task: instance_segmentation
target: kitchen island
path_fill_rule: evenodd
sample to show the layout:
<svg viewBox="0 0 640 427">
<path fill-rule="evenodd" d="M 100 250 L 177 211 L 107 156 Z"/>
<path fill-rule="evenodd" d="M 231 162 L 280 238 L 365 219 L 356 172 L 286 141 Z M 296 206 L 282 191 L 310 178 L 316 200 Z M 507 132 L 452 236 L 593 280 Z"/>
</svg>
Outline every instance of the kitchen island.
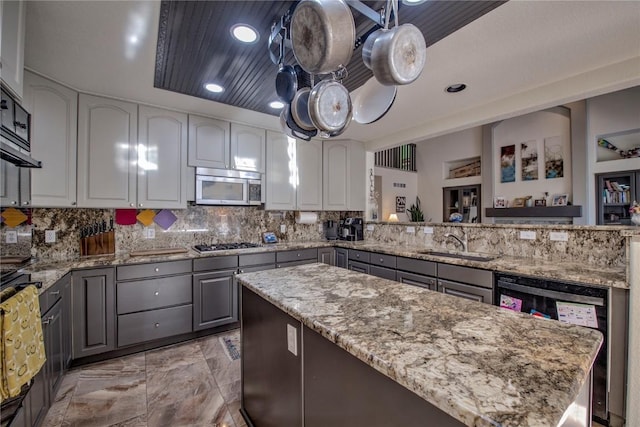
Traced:
<svg viewBox="0 0 640 427">
<path fill-rule="evenodd" d="M 381 414 L 376 425 L 493 426 L 558 426 L 574 402 L 587 396 L 591 367 L 602 341 L 602 334 L 591 329 L 549 321 L 391 281 L 321 264 L 309 265 L 237 275 L 242 286 L 243 412 L 256 426 L 271 425 L 269 420 L 280 420 L 282 425 L 343 425 L 361 425 L 358 420 L 384 410 L 384 402 L 392 402 L 391 423 L 384 424 Z M 407 414 L 422 417 L 409 424 L 403 419 Z M 271 379 L 277 382 L 271 390 L 264 388 Z M 281 406 L 269 400 L 274 398 L 285 402 Z"/>
</svg>

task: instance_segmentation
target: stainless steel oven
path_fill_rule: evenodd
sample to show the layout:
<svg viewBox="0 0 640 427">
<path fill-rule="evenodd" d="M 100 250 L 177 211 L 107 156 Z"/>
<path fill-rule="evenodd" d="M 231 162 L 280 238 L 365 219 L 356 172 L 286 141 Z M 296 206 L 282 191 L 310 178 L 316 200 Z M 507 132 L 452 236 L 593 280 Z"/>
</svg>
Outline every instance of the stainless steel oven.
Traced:
<svg viewBox="0 0 640 427">
<path fill-rule="evenodd" d="M 543 317 L 581 325 L 599 330 L 605 338 L 593 366 L 592 414 L 594 419 L 604 425 L 623 425 L 619 423 L 624 416 L 626 350 L 628 295 L 623 289 L 589 286 L 577 283 L 495 273 L 495 304 L 515 310 Z"/>
<path fill-rule="evenodd" d="M 260 205 L 262 202 L 262 182 L 260 173 L 231 170 L 203 168 L 196 168 L 196 204 L 207 205 Z"/>
</svg>

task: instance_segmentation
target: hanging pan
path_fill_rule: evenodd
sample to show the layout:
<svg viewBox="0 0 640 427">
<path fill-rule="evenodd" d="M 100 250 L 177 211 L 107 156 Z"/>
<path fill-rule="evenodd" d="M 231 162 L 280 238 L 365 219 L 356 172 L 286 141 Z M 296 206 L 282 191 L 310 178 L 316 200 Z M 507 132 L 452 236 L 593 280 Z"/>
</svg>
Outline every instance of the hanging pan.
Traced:
<svg viewBox="0 0 640 427">
<path fill-rule="evenodd" d="M 312 131 L 316 129 L 309 115 L 308 105 L 309 95 L 312 90 L 308 87 L 303 87 L 297 91 L 291 104 L 291 115 L 297 125 L 301 128 L 308 131 Z"/>
<path fill-rule="evenodd" d="M 379 83 L 375 77 L 371 77 L 359 90 L 353 101 L 353 117 L 356 122 L 362 124 L 370 124 L 380 119 L 389 111 L 395 100 L 397 93 L 397 86 L 386 86 Z"/>
<path fill-rule="evenodd" d="M 327 136 L 336 136 L 345 131 L 352 118 L 352 104 L 348 90 L 339 82 L 332 80 L 324 80 L 314 86 L 310 93 L 308 102 L 309 116 L 313 125 Z"/>
<path fill-rule="evenodd" d="M 350 8 L 344 0 L 301 0 L 297 5 L 293 13 L 291 21 L 291 39 L 294 56 L 304 70 L 312 74 L 327 74 L 349 64 L 355 43 L 355 24 Z"/>
</svg>

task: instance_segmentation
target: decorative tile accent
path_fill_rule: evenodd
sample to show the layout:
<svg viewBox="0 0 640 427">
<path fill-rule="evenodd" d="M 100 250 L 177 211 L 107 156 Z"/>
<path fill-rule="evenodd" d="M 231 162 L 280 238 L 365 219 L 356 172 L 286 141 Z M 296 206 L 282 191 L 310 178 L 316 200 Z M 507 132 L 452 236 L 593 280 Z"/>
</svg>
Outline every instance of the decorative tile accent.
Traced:
<svg viewBox="0 0 640 427">
<path fill-rule="evenodd" d="M 165 230 L 167 230 L 176 222 L 177 218 L 171 211 L 167 209 L 163 209 L 156 214 L 153 220 L 155 223 Z"/>
<path fill-rule="evenodd" d="M 137 209 L 115 209 L 115 220 L 116 224 L 121 225 L 133 225 L 136 223 L 136 219 Z"/>
<path fill-rule="evenodd" d="M 156 215 L 154 210 L 146 209 L 139 213 L 136 218 L 139 222 L 145 226 L 149 226 L 153 223 L 155 215 Z"/>
<path fill-rule="evenodd" d="M 2 212 L 2 216 L 6 225 L 10 227 L 15 227 L 27 221 L 29 217 L 19 210 L 14 208 L 8 208 Z"/>
</svg>

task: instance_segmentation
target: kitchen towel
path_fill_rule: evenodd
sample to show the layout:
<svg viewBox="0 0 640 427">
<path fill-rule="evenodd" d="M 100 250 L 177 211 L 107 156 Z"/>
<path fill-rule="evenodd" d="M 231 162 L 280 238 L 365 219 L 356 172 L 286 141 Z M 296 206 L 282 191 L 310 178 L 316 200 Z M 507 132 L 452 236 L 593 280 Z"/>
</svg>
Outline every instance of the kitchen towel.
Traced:
<svg viewBox="0 0 640 427">
<path fill-rule="evenodd" d="M 136 219 L 137 209 L 115 209 L 115 220 L 116 224 L 121 225 L 134 225 L 137 221 Z"/>
<path fill-rule="evenodd" d="M 0 401 L 19 395 L 23 385 L 27 384 L 41 369 L 46 359 L 40 313 L 38 289 L 34 285 L 30 285 L 0 304 L 0 359 L 1 363 L 0 382 Z"/>
</svg>

